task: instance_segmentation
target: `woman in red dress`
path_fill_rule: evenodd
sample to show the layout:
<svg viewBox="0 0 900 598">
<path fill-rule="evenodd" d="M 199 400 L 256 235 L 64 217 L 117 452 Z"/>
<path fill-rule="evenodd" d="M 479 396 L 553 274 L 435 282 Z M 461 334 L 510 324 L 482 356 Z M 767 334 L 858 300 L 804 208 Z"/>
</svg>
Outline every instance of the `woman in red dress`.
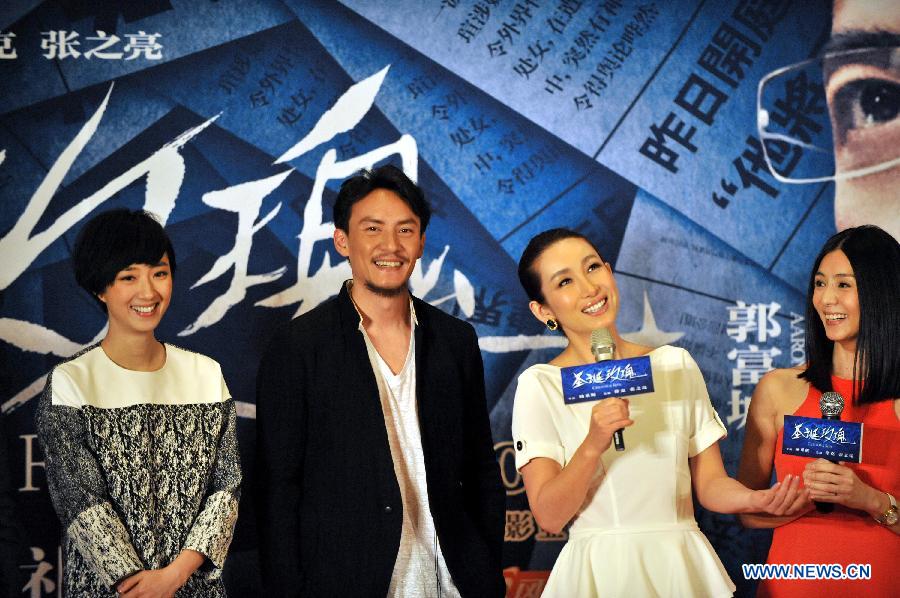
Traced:
<svg viewBox="0 0 900 598">
<path fill-rule="evenodd" d="M 741 514 L 741 521 L 746 527 L 775 528 L 768 559 L 769 564 L 839 564 L 848 578 L 861 571 L 848 565 L 871 565 L 871 579 L 775 579 L 760 581 L 757 596 L 900 596 L 900 526 L 896 502 L 900 492 L 900 318 L 900 244 L 886 232 L 875 226 L 862 226 L 841 231 L 827 241 L 816 260 L 809 282 L 806 321 L 806 366 L 771 371 L 757 384 L 750 406 L 738 479 L 751 488 L 768 488 L 774 465 L 778 480 L 797 487 L 796 498 L 783 515 Z M 862 464 L 832 463 L 826 460 L 785 455 L 781 452 L 785 414 L 820 418 L 819 398 L 824 391 L 837 391 L 846 399 L 841 420 L 864 422 Z M 817 511 L 813 502 L 834 504 L 832 512 Z"/>
</svg>

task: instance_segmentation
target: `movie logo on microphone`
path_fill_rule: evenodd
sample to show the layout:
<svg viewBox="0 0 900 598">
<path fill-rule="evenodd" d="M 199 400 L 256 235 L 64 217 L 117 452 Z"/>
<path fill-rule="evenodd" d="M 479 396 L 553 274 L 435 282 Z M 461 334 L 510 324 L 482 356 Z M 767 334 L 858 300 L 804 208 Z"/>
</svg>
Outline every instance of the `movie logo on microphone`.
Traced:
<svg viewBox="0 0 900 598">
<path fill-rule="evenodd" d="M 620 397 L 654 392 L 652 370 L 649 355 L 621 360 L 610 360 L 582 365 L 562 368 L 561 372 L 564 404 L 572 404 L 598 400 L 611 397 Z"/>
<path fill-rule="evenodd" d="M 821 458 L 837 461 L 860 463 L 862 453 L 863 423 L 786 415 L 784 419 L 782 454 L 815 458 Z"/>
</svg>

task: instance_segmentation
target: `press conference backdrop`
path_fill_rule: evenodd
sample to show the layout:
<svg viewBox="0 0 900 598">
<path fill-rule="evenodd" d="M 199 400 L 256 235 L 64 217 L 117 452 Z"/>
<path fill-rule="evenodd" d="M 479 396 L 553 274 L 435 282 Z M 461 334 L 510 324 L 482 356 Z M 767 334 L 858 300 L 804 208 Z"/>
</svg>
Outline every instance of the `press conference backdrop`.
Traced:
<svg viewBox="0 0 900 598">
<path fill-rule="evenodd" d="M 768 71 L 816 55 L 830 34 L 829 2 L 605 0 L 390 0 L 153 0 L 140 3 L 12 0 L 0 6 L 0 290 L 0 349 L 3 355 L 0 397 L 25 543 L 18 566 L 22 596 L 61 596 L 59 525 L 49 500 L 42 454 L 35 439 L 34 411 L 48 372 L 56 363 L 104 335 L 105 316 L 75 284 L 69 260 L 73 239 L 89 216 L 112 207 L 146 208 L 163 218 L 179 255 L 173 303 L 157 334 L 161 339 L 217 358 L 237 404 L 246 488 L 253 484 L 256 366 L 267 339 L 291 319 L 334 295 L 351 271 L 332 247 L 330 214 L 338 182 L 361 167 L 392 160 L 420 182 L 435 209 L 424 256 L 410 283 L 413 293 L 474 325 L 481 340 L 492 429 L 508 495 L 504 567 L 548 571 L 567 537 L 541 531 L 531 514 L 512 456 L 510 421 L 516 378 L 529 364 L 550 359 L 565 343 L 533 318 L 515 276 L 516 261 L 532 234 L 563 225 L 588 234 L 614 266 L 622 298 L 619 328 L 630 341 L 688 348 L 704 372 L 712 401 L 730 433 L 720 444 L 729 473 L 736 473 L 751 390 L 765 370 L 803 362 L 803 300 L 809 267 L 822 242 L 835 231 L 833 184 L 779 184 L 766 169 L 756 128 L 756 85 Z M 765 559 L 767 534 L 742 530 L 734 518 L 697 510 L 697 518 L 743 595 L 750 591 L 739 564 Z M 252 595 L 258 588 L 253 503 L 245 492 L 226 578 L 235 595 Z M 800 100 L 782 115 L 800 123 L 809 107 Z"/>
</svg>

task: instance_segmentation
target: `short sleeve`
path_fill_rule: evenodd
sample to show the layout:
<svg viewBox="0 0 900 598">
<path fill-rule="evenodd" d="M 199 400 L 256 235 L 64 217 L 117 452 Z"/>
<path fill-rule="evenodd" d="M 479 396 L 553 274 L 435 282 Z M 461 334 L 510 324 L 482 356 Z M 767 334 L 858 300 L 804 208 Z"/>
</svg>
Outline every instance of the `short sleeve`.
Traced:
<svg viewBox="0 0 900 598">
<path fill-rule="evenodd" d="M 687 351 L 683 351 L 686 398 L 691 411 L 690 416 L 691 423 L 688 456 L 692 458 L 728 434 L 727 430 L 711 403 L 703 376 L 697 364 Z"/>
<path fill-rule="evenodd" d="M 520 469 L 533 459 L 539 457 L 551 458 L 562 466 L 565 464 L 565 452 L 553 418 L 551 402 L 555 396 L 560 394 L 560 389 L 552 387 L 552 381 L 530 369 L 519 375 L 514 401 L 512 421 L 512 430 L 516 468 Z"/>
</svg>

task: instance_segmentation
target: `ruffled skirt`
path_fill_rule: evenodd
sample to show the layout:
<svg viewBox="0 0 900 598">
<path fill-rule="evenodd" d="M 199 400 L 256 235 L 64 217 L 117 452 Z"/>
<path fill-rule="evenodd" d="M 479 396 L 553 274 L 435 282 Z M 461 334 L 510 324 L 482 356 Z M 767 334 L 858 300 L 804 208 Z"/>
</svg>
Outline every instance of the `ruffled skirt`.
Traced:
<svg viewBox="0 0 900 598">
<path fill-rule="evenodd" d="M 695 524 L 681 524 L 657 528 L 636 528 L 608 530 L 580 530 L 570 533 L 569 540 L 556 561 L 542 596 L 563 598 L 616 597 L 636 598 L 641 597 L 728 597 L 733 595 L 735 588 L 717 555 L 705 536 Z"/>
</svg>

